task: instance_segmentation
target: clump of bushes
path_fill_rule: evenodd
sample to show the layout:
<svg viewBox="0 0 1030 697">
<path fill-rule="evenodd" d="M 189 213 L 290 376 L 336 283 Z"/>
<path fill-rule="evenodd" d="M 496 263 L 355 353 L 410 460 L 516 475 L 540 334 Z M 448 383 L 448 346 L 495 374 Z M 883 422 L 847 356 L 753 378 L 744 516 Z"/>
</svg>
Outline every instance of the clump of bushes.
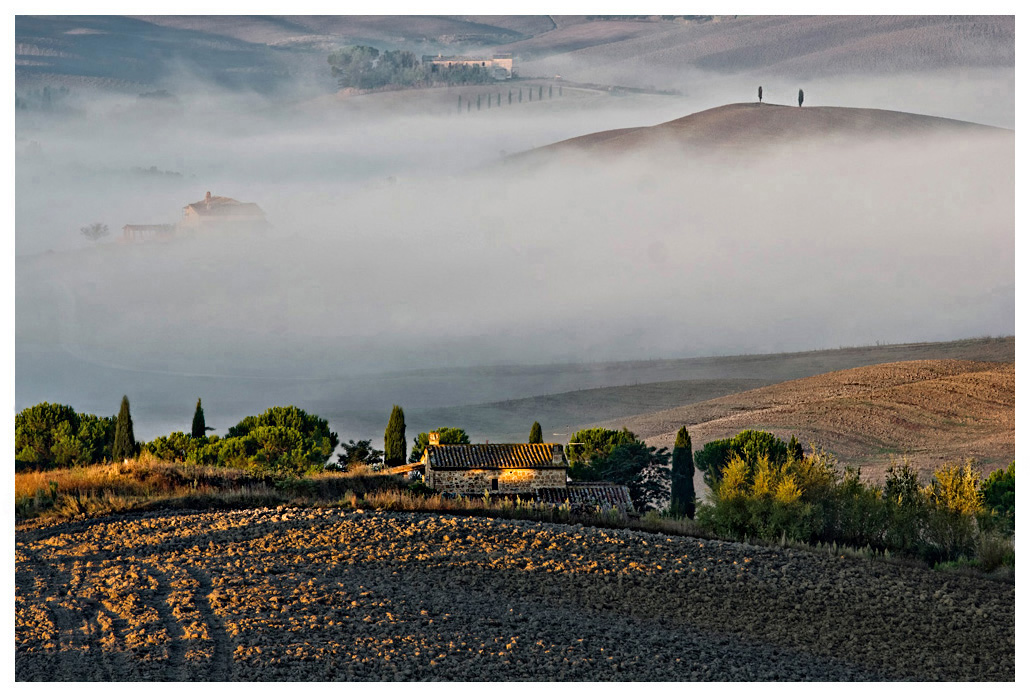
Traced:
<svg viewBox="0 0 1030 697">
<path fill-rule="evenodd" d="M 927 486 L 920 486 L 917 473 L 907 461 L 891 464 L 882 487 L 862 482 L 857 468 L 840 469 L 832 457 L 822 452 L 799 456 L 780 441 L 784 448 L 775 447 L 744 453 L 730 449 L 726 465 L 708 470 L 719 473 L 712 489 L 711 502 L 699 507 L 697 518 L 701 526 L 717 535 L 740 539 L 784 539 L 813 544 L 838 544 L 918 557 L 932 563 L 981 558 L 984 567 L 1001 565 L 1007 558 L 998 531 L 998 513 L 984 506 L 985 490 L 995 491 L 1006 475 L 991 476 L 989 488 L 970 463 L 944 465 L 936 470 Z M 749 435 L 748 442 L 772 443 Z"/>
<path fill-rule="evenodd" d="M 327 421 L 294 406 L 270 408 L 260 415 L 247 417 L 228 430 L 226 438 L 215 436 L 195 438 L 182 432 L 174 432 L 168 436 L 159 437 L 143 445 L 143 450 L 159 459 L 190 464 L 240 468 L 273 480 L 282 480 L 323 472 L 338 443 L 338 435 L 331 431 Z"/>
</svg>

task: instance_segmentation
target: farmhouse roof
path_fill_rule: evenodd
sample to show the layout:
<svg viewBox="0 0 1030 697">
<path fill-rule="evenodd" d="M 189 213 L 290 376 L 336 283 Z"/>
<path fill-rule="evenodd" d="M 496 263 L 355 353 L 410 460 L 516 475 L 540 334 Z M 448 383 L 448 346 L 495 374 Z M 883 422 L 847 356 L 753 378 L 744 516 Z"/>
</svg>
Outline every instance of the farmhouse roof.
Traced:
<svg viewBox="0 0 1030 697">
<path fill-rule="evenodd" d="M 185 207 L 192 210 L 201 216 L 265 216 L 262 210 L 256 203 L 244 203 L 231 198 L 220 196 L 211 196 L 209 192 L 205 199 L 189 204 Z"/>
<path fill-rule="evenodd" d="M 430 467 L 434 469 L 564 469 L 567 465 L 561 444 L 482 444 L 460 445 L 430 445 L 426 447 L 426 455 Z"/>
<path fill-rule="evenodd" d="M 590 483 L 580 482 L 570 482 L 567 487 L 540 488 L 535 491 L 536 498 L 541 502 L 555 504 L 561 504 L 567 501 L 572 505 L 582 504 L 597 506 L 613 507 L 625 509 L 633 506 L 628 487 L 605 482 Z"/>
</svg>

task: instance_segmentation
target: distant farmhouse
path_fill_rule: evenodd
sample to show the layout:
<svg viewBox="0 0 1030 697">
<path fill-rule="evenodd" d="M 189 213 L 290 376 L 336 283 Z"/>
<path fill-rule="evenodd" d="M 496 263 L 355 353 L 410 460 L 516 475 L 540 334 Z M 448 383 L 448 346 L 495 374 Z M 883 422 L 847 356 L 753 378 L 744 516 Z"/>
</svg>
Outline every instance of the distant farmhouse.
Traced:
<svg viewBox="0 0 1030 697">
<path fill-rule="evenodd" d="M 437 56 L 422 55 L 422 65 L 430 67 L 430 73 L 436 73 L 443 69 L 450 69 L 456 67 L 480 67 L 488 71 L 495 79 L 502 80 L 512 78 L 514 73 L 514 59 L 512 54 L 496 54 L 491 58 L 480 58 L 464 56 L 443 56 L 438 54 Z"/>
<path fill-rule="evenodd" d="M 567 476 L 568 462 L 563 445 L 553 443 L 531 444 L 494 444 L 440 445 L 438 432 L 429 434 L 429 442 L 419 462 L 397 468 L 393 471 L 421 471 L 426 485 L 443 493 L 469 495 L 493 494 L 515 496 L 547 503 L 614 507 L 626 510 L 632 506 L 627 487 L 603 483 L 589 483 L 569 482 Z"/>
<path fill-rule="evenodd" d="M 257 231 L 267 229 L 269 226 L 263 211 L 257 204 L 241 202 L 231 198 L 211 195 L 210 190 L 202 200 L 185 205 L 182 218 L 178 224 L 128 224 L 123 227 L 123 242 L 133 242 L 171 238 L 180 233 L 201 232 L 221 232 L 237 230 Z"/>
</svg>

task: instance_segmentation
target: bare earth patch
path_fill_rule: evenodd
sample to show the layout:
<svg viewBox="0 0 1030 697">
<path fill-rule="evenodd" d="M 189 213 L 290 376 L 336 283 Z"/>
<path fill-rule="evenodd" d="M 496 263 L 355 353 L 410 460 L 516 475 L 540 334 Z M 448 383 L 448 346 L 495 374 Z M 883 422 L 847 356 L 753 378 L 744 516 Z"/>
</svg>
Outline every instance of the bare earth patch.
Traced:
<svg viewBox="0 0 1030 697">
<path fill-rule="evenodd" d="M 1006 465 L 1015 458 L 1015 364 L 950 360 L 926 360 L 884 364 L 839 371 L 765 387 L 699 403 L 610 422 L 604 425 L 629 428 L 651 444 L 672 448 L 677 430 L 685 424 L 691 432 L 695 449 L 714 439 L 730 437 L 746 429 L 766 430 L 786 439 L 795 434 L 803 444 L 813 443 L 836 455 L 844 463 L 862 466 L 863 475 L 880 478 L 892 455 L 907 456 L 925 474 L 943 463 L 975 458 L 985 471 Z"/>
<path fill-rule="evenodd" d="M 16 531 L 16 679 L 41 680 L 1014 680 L 1014 585 L 1001 582 L 943 574 L 913 567 L 805 552 L 573 526 L 408 513 L 374 513 L 280 508 L 217 513 L 120 516 Z"/>
</svg>

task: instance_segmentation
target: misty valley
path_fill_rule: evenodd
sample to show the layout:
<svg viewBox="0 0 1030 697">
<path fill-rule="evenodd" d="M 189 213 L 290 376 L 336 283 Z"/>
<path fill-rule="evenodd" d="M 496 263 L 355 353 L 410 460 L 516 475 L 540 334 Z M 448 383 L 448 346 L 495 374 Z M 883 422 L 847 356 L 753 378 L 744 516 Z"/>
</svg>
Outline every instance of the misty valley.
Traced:
<svg viewBox="0 0 1030 697">
<path fill-rule="evenodd" d="M 16 576 L 16 679 L 96 681 L 379 680 L 791 681 L 1014 680 L 1015 236 L 1014 18 L 1010 16 L 140 16 L 17 16 L 16 33 L 14 301 Z"/>
</svg>

